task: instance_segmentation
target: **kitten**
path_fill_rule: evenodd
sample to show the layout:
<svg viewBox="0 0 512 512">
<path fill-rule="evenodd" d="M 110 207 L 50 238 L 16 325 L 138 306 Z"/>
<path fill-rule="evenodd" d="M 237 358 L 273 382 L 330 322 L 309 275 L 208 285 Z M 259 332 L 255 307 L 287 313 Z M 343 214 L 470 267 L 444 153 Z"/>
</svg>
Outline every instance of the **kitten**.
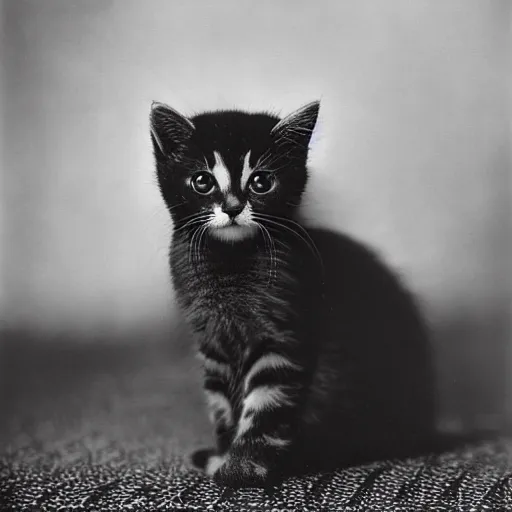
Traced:
<svg viewBox="0 0 512 512">
<path fill-rule="evenodd" d="M 266 485 L 293 473 L 325 469 L 379 458 L 410 454 L 421 448 L 433 431 L 434 413 L 432 376 L 426 332 L 414 301 L 395 276 L 371 251 L 349 237 L 319 229 L 306 228 L 298 222 L 298 207 L 306 185 L 308 148 L 320 106 L 316 101 L 281 119 L 273 115 L 235 111 L 207 112 L 188 119 L 166 105 L 154 103 L 151 114 L 151 131 L 159 188 L 175 223 L 170 253 L 171 271 L 179 305 L 197 337 L 199 354 L 204 364 L 204 388 L 217 442 L 216 450 L 200 450 L 192 458 L 219 484 L 237 487 Z"/>
</svg>

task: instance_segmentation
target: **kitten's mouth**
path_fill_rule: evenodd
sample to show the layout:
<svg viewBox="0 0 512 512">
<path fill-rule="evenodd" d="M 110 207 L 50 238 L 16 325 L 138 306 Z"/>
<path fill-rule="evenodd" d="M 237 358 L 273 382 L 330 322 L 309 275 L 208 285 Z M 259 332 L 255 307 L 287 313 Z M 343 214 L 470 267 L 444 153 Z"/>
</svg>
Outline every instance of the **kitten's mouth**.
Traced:
<svg viewBox="0 0 512 512">
<path fill-rule="evenodd" d="M 242 225 L 238 223 L 233 219 L 230 223 L 222 227 L 211 227 L 210 232 L 213 237 L 225 241 L 237 241 L 249 238 L 249 237 L 253 236 L 256 231 L 257 227 L 252 225 Z"/>
</svg>

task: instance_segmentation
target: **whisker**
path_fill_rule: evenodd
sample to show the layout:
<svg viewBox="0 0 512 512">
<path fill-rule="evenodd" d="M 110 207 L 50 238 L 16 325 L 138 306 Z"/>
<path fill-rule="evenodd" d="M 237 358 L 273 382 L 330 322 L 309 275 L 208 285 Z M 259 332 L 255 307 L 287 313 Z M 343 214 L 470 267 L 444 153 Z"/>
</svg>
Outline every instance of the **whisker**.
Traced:
<svg viewBox="0 0 512 512">
<path fill-rule="evenodd" d="M 169 213 L 170 212 L 179 207 L 186 204 L 186 201 L 182 202 L 172 206 L 173 207 L 168 208 Z"/>
<path fill-rule="evenodd" d="M 302 240 L 306 245 L 312 252 L 318 260 L 321 265 L 323 272 L 323 261 L 320 253 L 316 245 L 307 232 L 302 226 L 294 221 L 282 217 L 271 215 L 259 213 L 255 213 L 253 216 L 263 222 L 267 222 L 271 224 L 285 229 L 289 231 Z M 289 226 L 286 225 L 278 221 L 286 221 L 290 222 L 296 226 L 306 235 L 304 236 L 299 232 Z"/>
<path fill-rule="evenodd" d="M 198 217 L 204 215 L 211 215 L 211 212 L 196 212 L 196 213 L 189 215 L 178 220 L 178 223 L 181 223 L 185 221 L 194 217 Z"/>
<path fill-rule="evenodd" d="M 266 157 L 258 161 L 254 169 L 255 170 L 260 170 L 264 169 L 273 170 L 272 167 L 275 161 L 276 162 L 280 157 L 280 155 L 273 155 L 269 153 Z"/>
<path fill-rule="evenodd" d="M 271 247 L 271 274 L 272 272 L 272 263 L 273 265 L 273 275 L 274 279 L 277 279 L 277 253 L 275 245 L 273 238 L 265 226 L 261 226 L 263 227 L 265 232 L 267 232 L 268 237 Z"/>
<path fill-rule="evenodd" d="M 255 170 L 260 168 L 264 166 L 266 161 L 272 156 L 270 149 L 267 149 L 258 159 L 254 167 Z"/>
<path fill-rule="evenodd" d="M 192 263 L 197 265 L 198 259 L 198 255 L 196 246 L 197 244 L 197 240 L 203 227 L 205 226 L 201 225 L 195 230 L 190 242 L 191 254 Z"/>
<path fill-rule="evenodd" d="M 174 230 L 174 233 L 177 233 L 189 227 L 194 225 L 203 223 L 207 221 L 210 217 L 210 214 L 208 214 L 203 216 L 194 218 L 185 223 L 184 225 Z"/>
<path fill-rule="evenodd" d="M 321 257 L 320 253 L 313 240 L 305 228 L 294 220 L 284 217 L 262 213 L 258 213 L 258 216 L 259 215 L 281 221 L 293 223 L 292 224 L 301 230 L 314 248 L 318 256 Z"/>
<path fill-rule="evenodd" d="M 174 230 L 174 234 L 178 233 L 184 230 L 198 225 L 202 225 L 208 219 L 196 219 L 189 221 L 187 224 L 178 229 Z"/>
<path fill-rule="evenodd" d="M 202 230 L 199 236 L 198 245 L 198 251 L 201 251 L 201 246 L 203 239 L 204 236 L 207 232 L 209 228 L 209 224 L 205 224 L 207 225 L 203 226 Z"/>
<path fill-rule="evenodd" d="M 282 154 L 282 153 L 274 155 L 264 153 L 258 160 L 254 168 L 254 171 L 263 170 L 268 170 L 276 173 L 277 172 L 290 166 L 290 159 L 286 158 L 293 152 L 293 148 Z M 279 167 L 274 167 L 274 163 L 281 159 L 285 162 Z"/>
<path fill-rule="evenodd" d="M 206 160 L 204 157 L 204 161 L 199 160 L 201 159 L 186 157 L 188 156 L 181 155 L 181 158 L 180 163 L 185 166 L 191 171 L 202 169 Z M 208 168 L 208 164 L 206 167 Z"/>
<path fill-rule="evenodd" d="M 207 230 L 209 226 L 210 225 L 206 224 L 199 228 L 199 232 L 195 240 L 195 250 L 196 262 L 200 262 L 203 258 L 202 259 L 201 247 L 201 243 L 203 236 Z"/>
<path fill-rule="evenodd" d="M 275 251 L 275 247 L 271 236 L 267 229 L 260 223 L 256 222 L 262 233 L 265 245 L 269 252 L 270 260 L 269 277 L 268 286 L 270 286 L 272 282 L 272 277 L 276 278 L 277 276 L 276 264 Z M 269 243 L 267 245 L 267 238 Z M 274 276 L 272 273 L 274 270 Z"/>
<path fill-rule="evenodd" d="M 190 240 L 189 249 L 189 263 L 193 264 L 196 256 L 196 253 L 194 245 L 195 244 L 195 240 L 197 236 L 201 231 L 201 230 L 204 226 L 205 225 L 201 225 L 194 230 Z"/>
</svg>

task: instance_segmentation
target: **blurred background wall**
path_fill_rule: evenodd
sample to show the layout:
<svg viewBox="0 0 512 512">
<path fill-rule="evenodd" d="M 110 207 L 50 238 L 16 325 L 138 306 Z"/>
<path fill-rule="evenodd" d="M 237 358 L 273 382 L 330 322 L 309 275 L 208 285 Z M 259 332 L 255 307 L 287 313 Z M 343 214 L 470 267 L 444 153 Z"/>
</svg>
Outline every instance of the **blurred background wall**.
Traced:
<svg viewBox="0 0 512 512">
<path fill-rule="evenodd" d="M 1 46 L 3 144 L 2 167 L 2 272 L 1 319 L 3 329 L 35 332 L 44 340 L 50 335 L 66 335 L 70 340 L 110 336 L 117 339 L 167 335 L 177 320 L 167 271 L 167 247 L 171 224 L 156 189 L 148 133 L 148 116 L 151 100 L 163 101 L 187 114 L 217 108 L 270 109 L 285 114 L 316 97 L 322 100 L 321 116 L 311 155 L 311 186 L 305 201 L 305 215 L 313 222 L 345 230 L 376 246 L 391 264 L 398 268 L 420 297 L 432 325 L 445 417 L 479 423 L 496 423 L 512 395 L 506 395 L 507 366 L 512 362 L 510 332 L 510 140 L 510 5 L 509 1 L 453 0 L 433 2 L 427 0 L 270 1 L 7 0 L 3 2 Z"/>
</svg>

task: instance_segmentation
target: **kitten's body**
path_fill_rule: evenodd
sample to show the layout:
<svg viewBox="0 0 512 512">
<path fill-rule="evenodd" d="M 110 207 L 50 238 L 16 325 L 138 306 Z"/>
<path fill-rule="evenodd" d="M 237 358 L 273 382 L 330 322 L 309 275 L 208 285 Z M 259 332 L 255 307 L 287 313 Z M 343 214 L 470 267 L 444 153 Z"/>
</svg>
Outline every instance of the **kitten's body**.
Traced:
<svg viewBox="0 0 512 512">
<path fill-rule="evenodd" d="M 251 116 L 242 113 L 212 114 L 192 119 L 189 129 L 203 136 L 188 135 L 180 150 L 174 149 L 173 156 L 158 154 L 165 146 L 165 135 L 180 119 L 163 126 L 153 119 L 153 133 L 160 183 L 164 197 L 177 222 L 171 248 L 171 269 L 178 300 L 197 337 L 205 368 L 205 388 L 218 441 L 217 452 L 203 453 L 205 469 L 218 483 L 230 485 L 261 485 L 284 473 L 353 463 L 374 458 L 408 454 L 420 450 L 433 431 L 433 406 L 430 361 L 424 328 L 413 301 L 390 271 L 365 247 L 347 237 L 318 229 L 308 229 L 298 224 L 295 211 L 306 181 L 305 166 L 309 137 L 317 118 L 300 113 L 275 142 L 271 138 L 278 119 L 262 115 L 246 131 L 244 122 Z M 249 218 L 259 221 L 259 229 L 229 241 L 216 235 L 215 228 L 188 226 L 190 211 L 175 214 L 195 200 L 168 184 L 182 172 L 181 183 L 200 168 L 199 160 L 185 154 L 188 140 L 193 153 L 200 148 L 212 174 L 221 160 L 230 171 L 231 189 L 220 190 L 222 177 L 218 179 L 218 203 L 194 206 L 199 211 L 211 211 L 218 204 L 228 211 L 224 198 L 233 194 L 252 205 Z M 274 169 L 283 168 L 288 160 L 287 175 L 278 175 L 263 204 L 261 197 L 243 188 L 244 174 L 250 163 L 250 150 L 257 155 L 281 151 L 281 160 L 273 158 Z M 297 133 L 306 138 L 306 146 L 291 140 Z M 282 197 L 270 197 L 277 186 L 284 188 Z M 172 120 L 176 112 L 162 111 Z M 251 133 L 259 135 L 252 144 Z"/>
</svg>

